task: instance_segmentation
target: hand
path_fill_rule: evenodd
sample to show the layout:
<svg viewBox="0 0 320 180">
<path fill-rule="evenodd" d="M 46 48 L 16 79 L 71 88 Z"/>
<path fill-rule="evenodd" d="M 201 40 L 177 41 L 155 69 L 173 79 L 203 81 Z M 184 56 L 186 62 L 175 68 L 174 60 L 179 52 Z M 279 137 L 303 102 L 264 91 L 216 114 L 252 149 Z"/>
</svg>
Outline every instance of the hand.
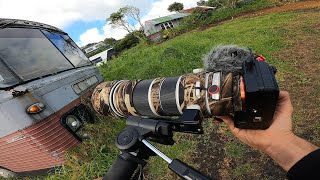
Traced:
<svg viewBox="0 0 320 180">
<path fill-rule="evenodd" d="M 285 140 L 290 140 L 294 135 L 292 131 L 292 115 L 293 109 L 290 98 L 289 93 L 282 90 L 279 95 L 278 103 L 275 112 L 272 125 L 268 129 L 264 130 L 255 130 L 239 129 L 234 126 L 234 123 L 231 117 L 227 116 L 219 117 L 225 122 L 232 132 L 239 140 L 252 147 L 260 150 L 264 151 L 274 143 L 281 142 Z"/>
<path fill-rule="evenodd" d="M 280 165 L 283 169 L 287 171 L 297 162 L 305 156 L 315 150 L 319 148 L 312 144 L 307 141 L 296 136 L 292 131 L 292 116 L 293 108 L 291 102 L 290 97 L 288 92 L 281 91 L 279 95 L 278 103 L 275 112 L 272 125 L 268 129 L 264 130 L 255 130 L 239 129 L 235 127 L 232 118 L 227 116 L 220 117 L 227 125 L 235 136 L 241 141 L 252 147 L 260 150 L 266 153 Z"/>
</svg>

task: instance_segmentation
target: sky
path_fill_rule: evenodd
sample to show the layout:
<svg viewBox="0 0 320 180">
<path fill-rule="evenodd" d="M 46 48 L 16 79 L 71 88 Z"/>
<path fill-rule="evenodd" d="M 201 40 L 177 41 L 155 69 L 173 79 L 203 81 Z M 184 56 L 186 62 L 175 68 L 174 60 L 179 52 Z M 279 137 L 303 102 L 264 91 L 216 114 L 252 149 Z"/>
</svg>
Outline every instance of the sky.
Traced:
<svg viewBox="0 0 320 180">
<path fill-rule="evenodd" d="M 138 7 L 141 12 L 142 22 L 155 18 L 170 14 L 171 13 L 167 10 L 168 6 L 174 2 L 180 2 L 184 4 L 185 9 L 196 6 L 196 2 L 200 0 L 53 0 L 0 0 L 0 18 L 10 18 L 30 20 L 52 25 L 61 29 L 68 33 L 71 37 L 79 46 L 83 46 L 89 43 L 98 42 L 111 37 L 117 39 L 117 40 L 122 38 L 128 33 L 124 30 L 120 29 L 113 29 L 110 24 L 106 21 L 110 14 L 117 11 L 118 9 L 127 5 Z"/>
</svg>

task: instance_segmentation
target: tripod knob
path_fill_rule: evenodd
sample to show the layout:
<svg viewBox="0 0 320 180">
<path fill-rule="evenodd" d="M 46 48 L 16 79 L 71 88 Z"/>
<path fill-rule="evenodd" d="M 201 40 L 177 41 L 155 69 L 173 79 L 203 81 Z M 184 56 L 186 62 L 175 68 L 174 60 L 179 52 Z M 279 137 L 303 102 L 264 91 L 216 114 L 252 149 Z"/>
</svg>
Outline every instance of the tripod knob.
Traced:
<svg viewBox="0 0 320 180">
<path fill-rule="evenodd" d="M 116 139 L 116 147 L 120 149 L 121 150 L 127 150 L 134 151 L 137 144 L 138 144 L 139 140 L 139 134 L 137 130 L 131 127 L 128 127 L 121 132 Z"/>
</svg>

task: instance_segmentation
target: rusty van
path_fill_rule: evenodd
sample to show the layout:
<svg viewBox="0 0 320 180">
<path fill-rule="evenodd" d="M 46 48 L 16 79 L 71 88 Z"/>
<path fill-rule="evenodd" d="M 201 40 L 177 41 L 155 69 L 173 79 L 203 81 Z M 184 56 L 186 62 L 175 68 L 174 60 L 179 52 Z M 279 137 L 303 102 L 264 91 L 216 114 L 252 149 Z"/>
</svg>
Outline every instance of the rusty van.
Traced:
<svg viewBox="0 0 320 180">
<path fill-rule="evenodd" d="M 63 153 L 67 150 L 80 144 L 84 134 L 82 127 L 85 122 L 90 120 L 94 116 L 86 105 L 82 101 L 86 96 L 90 96 L 90 92 L 96 85 L 102 81 L 102 77 L 97 68 L 89 60 L 68 34 L 57 28 L 49 25 L 36 22 L 13 19 L 0 19 L 0 177 L 29 174 L 50 169 L 56 166 L 62 165 L 65 161 Z"/>
</svg>

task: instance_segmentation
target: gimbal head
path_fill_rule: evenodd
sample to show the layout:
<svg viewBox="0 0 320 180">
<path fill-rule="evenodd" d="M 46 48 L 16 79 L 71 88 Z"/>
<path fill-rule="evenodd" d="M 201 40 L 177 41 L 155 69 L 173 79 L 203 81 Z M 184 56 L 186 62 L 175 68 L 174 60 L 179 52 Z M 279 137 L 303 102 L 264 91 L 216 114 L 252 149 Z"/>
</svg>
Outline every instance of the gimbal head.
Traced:
<svg viewBox="0 0 320 180">
<path fill-rule="evenodd" d="M 166 145 L 174 145 L 173 132 L 180 132 L 198 134 L 202 134 L 203 130 L 201 125 L 203 118 L 200 109 L 196 104 L 184 110 L 183 114 L 179 118 L 174 120 L 166 119 L 154 119 L 131 116 L 128 117 L 126 122 L 127 126 L 118 136 L 116 140 L 116 147 L 120 149 L 121 153 L 104 178 L 109 180 L 138 179 L 142 178 L 141 170 L 145 165 L 147 159 L 151 156 L 158 155 L 170 164 L 167 166 L 176 174 L 185 179 L 207 180 L 210 179 L 199 172 L 181 161 L 176 159 L 172 160 L 147 141 L 148 140 Z M 136 170 L 139 165 L 140 171 L 138 174 Z"/>
</svg>

